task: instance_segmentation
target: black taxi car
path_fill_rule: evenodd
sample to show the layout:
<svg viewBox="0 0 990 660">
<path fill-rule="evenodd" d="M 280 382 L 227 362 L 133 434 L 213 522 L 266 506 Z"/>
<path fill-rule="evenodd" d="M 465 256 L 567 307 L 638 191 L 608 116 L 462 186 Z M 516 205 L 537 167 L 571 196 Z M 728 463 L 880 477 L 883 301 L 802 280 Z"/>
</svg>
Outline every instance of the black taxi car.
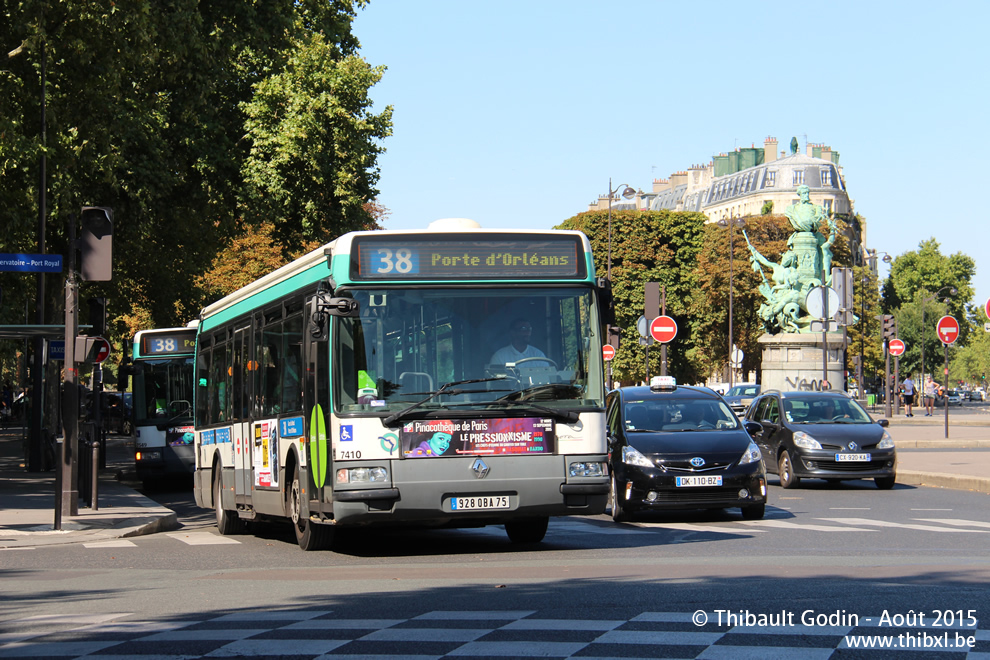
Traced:
<svg viewBox="0 0 990 660">
<path fill-rule="evenodd" d="M 613 390 L 606 397 L 611 485 L 610 503 L 613 520 L 622 521 L 634 513 L 675 509 L 719 509 L 739 507 L 745 519 L 754 520 L 764 517 L 767 489 L 766 475 L 759 450 L 744 425 L 717 393 L 706 388 L 678 386 L 672 377 L 655 377 L 650 386 L 623 387 Z M 753 425 L 754 432 L 761 427 Z"/>
<path fill-rule="evenodd" d="M 764 457 L 767 471 L 778 475 L 782 488 L 798 487 L 802 478 L 817 478 L 835 482 L 844 480 L 872 478 L 879 489 L 892 489 L 896 480 L 896 452 L 893 440 L 886 428 L 889 420 L 874 421 L 862 406 L 842 393 L 834 391 L 767 391 L 753 401 L 746 413 L 746 420 L 761 427 L 754 437 Z"/>
</svg>

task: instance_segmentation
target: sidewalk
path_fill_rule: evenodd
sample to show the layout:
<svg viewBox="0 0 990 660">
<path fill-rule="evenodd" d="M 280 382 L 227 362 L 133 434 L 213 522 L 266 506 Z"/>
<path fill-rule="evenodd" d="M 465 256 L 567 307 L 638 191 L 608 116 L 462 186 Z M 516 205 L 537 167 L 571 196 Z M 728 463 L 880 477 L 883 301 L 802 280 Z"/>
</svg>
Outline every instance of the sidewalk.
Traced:
<svg viewBox="0 0 990 660">
<path fill-rule="evenodd" d="M 81 502 L 76 516 L 62 515 L 61 530 L 54 530 L 55 488 L 55 472 L 29 473 L 25 471 L 21 428 L 14 427 L 0 432 L 0 549 L 24 549 L 56 544 L 97 542 L 176 529 L 179 525 L 176 514 L 116 479 L 117 472 L 134 470 L 129 437 L 109 436 L 107 443 L 107 467 L 100 471 L 96 510 L 89 509 Z"/>
<path fill-rule="evenodd" d="M 94 511 L 80 504 L 77 516 L 63 515 L 61 530 L 54 530 L 55 473 L 29 473 L 25 472 L 20 428 L 0 432 L 0 558 L 4 549 L 25 549 L 48 545 L 74 543 L 90 543 L 173 530 L 179 527 L 176 514 L 116 479 L 117 472 L 133 470 L 129 438 L 111 435 L 108 441 L 107 469 L 101 470 L 98 497 L 98 510 Z M 971 415 L 959 420 L 950 419 L 949 438 L 945 438 L 944 417 L 922 417 L 906 418 L 902 415 L 892 419 L 889 429 L 899 450 L 897 480 L 899 484 L 969 490 L 990 494 L 990 415 Z"/>
</svg>

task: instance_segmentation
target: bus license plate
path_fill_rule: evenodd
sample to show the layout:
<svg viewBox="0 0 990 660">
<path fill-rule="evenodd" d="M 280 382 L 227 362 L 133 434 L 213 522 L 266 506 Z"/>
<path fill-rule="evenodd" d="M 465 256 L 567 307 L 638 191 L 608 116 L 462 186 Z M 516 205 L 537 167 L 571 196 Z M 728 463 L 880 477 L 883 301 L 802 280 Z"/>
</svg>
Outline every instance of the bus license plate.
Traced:
<svg viewBox="0 0 990 660">
<path fill-rule="evenodd" d="M 452 511 L 473 510 L 483 510 L 506 509 L 510 508 L 509 496 L 477 496 L 475 497 L 453 497 L 450 501 Z"/>
<path fill-rule="evenodd" d="M 722 475 L 708 475 L 706 476 L 694 476 L 676 477 L 676 487 L 682 487 L 707 486 L 722 486 Z"/>
<path fill-rule="evenodd" d="M 854 454 L 846 453 L 837 453 L 835 459 L 838 462 L 869 462 L 871 459 L 871 455 L 867 453 L 858 453 Z"/>
</svg>

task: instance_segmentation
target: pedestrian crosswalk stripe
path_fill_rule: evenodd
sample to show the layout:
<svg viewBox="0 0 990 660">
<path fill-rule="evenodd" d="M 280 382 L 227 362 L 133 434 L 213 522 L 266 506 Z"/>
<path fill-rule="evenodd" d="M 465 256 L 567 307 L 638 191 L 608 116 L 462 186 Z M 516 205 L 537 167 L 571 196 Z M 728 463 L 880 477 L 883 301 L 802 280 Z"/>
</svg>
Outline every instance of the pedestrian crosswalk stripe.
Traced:
<svg viewBox="0 0 990 660">
<path fill-rule="evenodd" d="M 190 533 L 169 533 L 166 535 L 189 545 L 207 545 L 230 544 L 240 544 L 240 541 L 208 532 L 194 532 Z"/>
<path fill-rule="evenodd" d="M 923 522 L 929 522 L 955 526 L 965 526 L 981 528 L 990 528 L 990 522 L 975 521 L 960 519 L 914 519 Z"/>
<path fill-rule="evenodd" d="M 116 539 L 112 540 L 86 543 L 81 544 L 87 548 L 110 548 L 133 547 L 137 547 L 135 543 L 126 539 Z"/>
<path fill-rule="evenodd" d="M 785 529 L 793 529 L 810 531 L 833 532 L 873 532 L 877 530 L 853 527 L 831 526 L 806 523 L 802 523 L 780 520 L 764 520 L 760 521 L 742 521 L 742 524 L 749 526 L 771 527 Z"/>
<path fill-rule="evenodd" d="M 819 518 L 819 520 L 854 525 L 874 526 L 878 527 L 908 529 L 920 531 L 929 531 L 955 533 L 987 533 L 987 530 L 977 529 L 960 529 L 949 527 L 939 527 L 928 525 L 920 525 L 909 523 L 905 523 L 857 518 Z"/>
</svg>

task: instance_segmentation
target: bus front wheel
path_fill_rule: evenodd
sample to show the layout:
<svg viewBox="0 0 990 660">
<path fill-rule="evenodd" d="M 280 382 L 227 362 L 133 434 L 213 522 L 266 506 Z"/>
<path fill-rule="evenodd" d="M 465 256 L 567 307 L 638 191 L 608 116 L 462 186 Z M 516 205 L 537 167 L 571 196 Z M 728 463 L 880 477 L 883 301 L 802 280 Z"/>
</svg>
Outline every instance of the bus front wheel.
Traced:
<svg viewBox="0 0 990 660">
<path fill-rule="evenodd" d="M 544 539 L 548 526 L 549 517 L 545 516 L 541 517 L 510 521 L 505 522 L 505 529 L 511 542 L 516 543 L 538 543 Z"/>
<path fill-rule="evenodd" d="M 315 524 L 302 515 L 301 489 L 298 464 L 293 470 L 293 479 L 289 495 L 289 515 L 294 529 L 297 542 L 301 549 L 309 551 L 328 549 L 332 544 L 335 529 L 329 525 Z"/>
</svg>

